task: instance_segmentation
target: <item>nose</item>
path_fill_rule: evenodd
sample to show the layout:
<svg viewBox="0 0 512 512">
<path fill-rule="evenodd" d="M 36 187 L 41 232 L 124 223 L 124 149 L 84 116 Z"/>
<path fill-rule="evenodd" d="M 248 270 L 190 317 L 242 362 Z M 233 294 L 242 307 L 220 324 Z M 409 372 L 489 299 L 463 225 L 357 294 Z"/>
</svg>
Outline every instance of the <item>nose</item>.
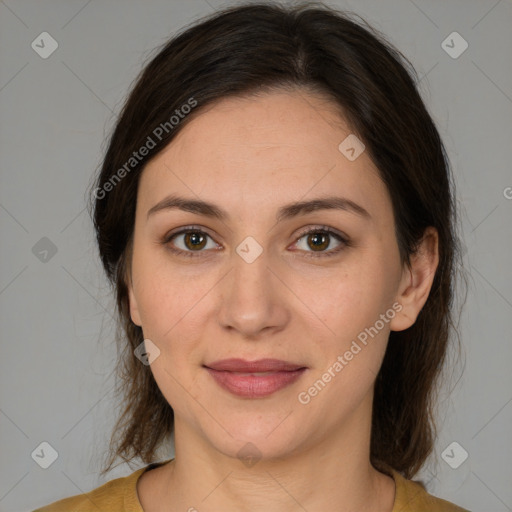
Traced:
<svg viewBox="0 0 512 512">
<path fill-rule="evenodd" d="M 267 252 L 264 250 L 254 261 L 246 260 L 237 253 L 233 251 L 232 262 L 232 269 L 221 283 L 221 298 L 218 319 L 223 329 L 234 330 L 241 334 L 244 338 L 259 339 L 263 332 L 267 333 L 282 330 L 290 320 L 290 310 L 288 303 L 292 294 L 283 283 L 283 280 L 278 271 L 269 259 Z"/>
</svg>

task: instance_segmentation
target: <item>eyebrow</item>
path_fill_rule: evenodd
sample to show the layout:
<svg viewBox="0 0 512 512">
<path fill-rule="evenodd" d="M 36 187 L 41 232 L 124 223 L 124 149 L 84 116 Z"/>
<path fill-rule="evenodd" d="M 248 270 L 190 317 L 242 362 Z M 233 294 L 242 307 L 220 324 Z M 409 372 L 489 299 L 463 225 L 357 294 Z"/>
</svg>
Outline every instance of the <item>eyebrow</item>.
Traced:
<svg viewBox="0 0 512 512">
<path fill-rule="evenodd" d="M 371 220 L 372 218 L 368 211 L 358 204 L 347 198 L 332 196 L 320 198 L 307 201 L 303 201 L 291 203 L 280 208 L 276 216 L 277 223 L 286 220 L 305 214 L 320 210 L 343 210 L 357 215 L 367 220 Z M 225 210 L 214 204 L 206 201 L 190 199 L 174 195 L 169 195 L 148 210 L 147 219 L 151 216 L 158 212 L 173 209 L 177 209 L 225 221 L 229 219 L 229 215 Z"/>
</svg>

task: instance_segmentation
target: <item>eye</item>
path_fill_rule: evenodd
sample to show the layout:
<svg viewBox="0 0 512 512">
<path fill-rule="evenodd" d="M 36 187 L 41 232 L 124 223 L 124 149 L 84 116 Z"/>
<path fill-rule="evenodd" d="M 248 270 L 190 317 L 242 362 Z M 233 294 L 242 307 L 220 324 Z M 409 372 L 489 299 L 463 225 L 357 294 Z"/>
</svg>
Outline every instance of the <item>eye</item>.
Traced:
<svg viewBox="0 0 512 512">
<path fill-rule="evenodd" d="M 327 227 L 313 227 L 304 232 L 295 244 L 300 249 L 308 253 L 306 257 L 323 257 L 335 255 L 350 245 L 349 240 L 331 229 Z M 338 242 L 333 249 L 333 238 Z M 329 248 L 331 249 L 329 251 L 325 250 Z"/>
<path fill-rule="evenodd" d="M 203 252 L 203 249 L 216 249 L 218 247 L 211 237 L 205 232 L 200 229 L 192 227 L 188 227 L 177 232 L 166 235 L 162 241 L 171 251 L 181 255 L 192 257 L 197 255 L 193 253 L 198 253 Z M 212 242 L 209 246 L 208 239 L 210 239 Z"/>
</svg>

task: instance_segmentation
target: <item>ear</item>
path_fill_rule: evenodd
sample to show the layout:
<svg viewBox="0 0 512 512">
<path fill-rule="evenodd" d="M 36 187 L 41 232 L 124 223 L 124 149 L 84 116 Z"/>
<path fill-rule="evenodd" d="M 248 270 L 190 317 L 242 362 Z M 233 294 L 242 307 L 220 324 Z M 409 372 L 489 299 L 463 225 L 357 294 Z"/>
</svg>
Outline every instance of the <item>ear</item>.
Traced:
<svg viewBox="0 0 512 512">
<path fill-rule="evenodd" d="M 141 327 L 142 325 L 138 306 L 137 302 L 133 288 L 133 283 L 130 275 L 126 280 L 127 284 L 128 291 L 129 305 L 130 316 L 133 323 Z"/>
<path fill-rule="evenodd" d="M 390 329 L 393 331 L 401 331 L 406 329 L 414 324 L 429 295 L 435 275 L 439 260 L 438 245 L 438 231 L 431 226 L 426 229 L 416 252 L 411 255 L 411 263 L 410 267 L 404 266 L 401 280 L 397 294 L 396 301 L 403 307 L 390 322 Z"/>
</svg>

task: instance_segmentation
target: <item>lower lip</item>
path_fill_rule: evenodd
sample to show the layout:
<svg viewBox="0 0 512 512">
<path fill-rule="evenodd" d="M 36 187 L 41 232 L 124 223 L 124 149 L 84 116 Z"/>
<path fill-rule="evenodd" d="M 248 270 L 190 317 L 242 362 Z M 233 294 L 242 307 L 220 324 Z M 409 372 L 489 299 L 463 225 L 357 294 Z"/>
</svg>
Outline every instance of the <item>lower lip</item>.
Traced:
<svg viewBox="0 0 512 512">
<path fill-rule="evenodd" d="M 235 395 L 247 398 L 260 398 L 268 396 L 275 392 L 288 386 L 295 382 L 304 372 L 306 368 L 299 369 L 294 371 L 282 371 L 266 374 L 268 375 L 244 375 L 240 373 L 214 370 L 210 368 L 206 368 L 210 374 L 221 387 Z"/>
</svg>

